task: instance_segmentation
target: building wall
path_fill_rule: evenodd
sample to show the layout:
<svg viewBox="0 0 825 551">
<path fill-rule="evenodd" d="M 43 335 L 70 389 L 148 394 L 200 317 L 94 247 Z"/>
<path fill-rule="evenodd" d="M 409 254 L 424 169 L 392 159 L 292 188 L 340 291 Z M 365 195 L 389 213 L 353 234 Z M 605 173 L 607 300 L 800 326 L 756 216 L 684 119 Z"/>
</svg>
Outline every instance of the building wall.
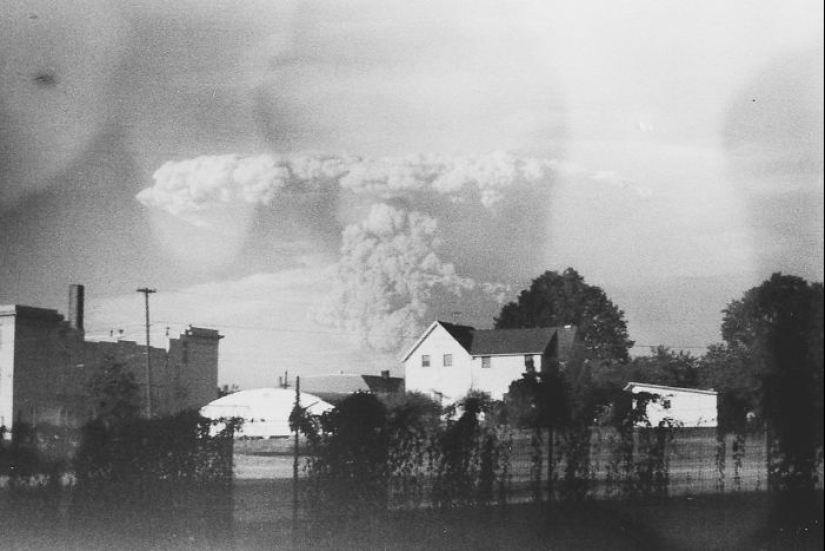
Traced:
<svg viewBox="0 0 825 551">
<path fill-rule="evenodd" d="M 490 368 L 483 367 L 482 356 L 471 356 L 441 325 L 436 325 L 405 362 L 405 383 L 407 391 L 418 391 L 436 397 L 440 394 L 447 404 L 463 397 L 472 389 L 489 393 L 493 399 L 502 399 L 513 381 L 521 378 L 526 371 L 525 354 L 490 356 Z M 551 352 L 547 351 L 544 355 L 532 355 L 535 371 L 540 371 L 547 362 Z M 443 365 L 444 354 L 452 354 L 452 366 L 448 367 Z M 425 354 L 430 357 L 430 367 L 422 367 L 422 358 Z"/>
<path fill-rule="evenodd" d="M 216 399 L 218 386 L 217 373 L 219 340 L 223 337 L 214 330 L 195 328 L 189 328 L 180 338 L 171 340 L 168 355 L 169 375 L 174 378 L 174 384 L 169 385 L 175 388 L 175 395 L 169 397 L 181 409 L 198 409 Z"/>
<path fill-rule="evenodd" d="M 405 383 L 407 391 L 417 391 L 434 397 L 443 399 L 446 403 L 451 403 L 464 396 L 473 386 L 473 379 L 471 367 L 471 358 L 467 351 L 441 326 L 437 325 L 433 330 L 420 344 L 404 363 L 405 369 Z M 450 354 L 452 358 L 452 366 L 444 366 L 444 354 Z M 422 357 L 426 355 L 430 356 L 430 367 L 422 367 Z"/>
<path fill-rule="evenodd" d="M 657 426 L 666 419 L 670 419 L 685 427 L 717 427 L 717 393 L 693 392 L 686 390 L 677 390 L 647 389 L 643 387 L 635 387 L 634 393 L 640 391 L 648 392 L 659 395 L 660 399 L 647 405 L 647 412 L 648 420 L 652 426 Z"/>
<path fill-rule="evenodd" d="M 483 356 L 472 357 L 471 366 L 473 388 L 489 393 L 493 399 L 501 400 L 508 391 L 511 383 L 521 378 L 526 370 L 525 354 L 517 355 L 503 355 L 489 356 L 489 368 L 483 367 Z M 540 371 L 541 355 L 530 355 L 534 362 L 535 371 Z"/>
<path fill-rule="evenodd" d="M 83 367 L 80 371 L 84 382 L 83 388 L 73 390 L 85 395 L 85 386 L 107 365 L 116 364 L 122 365 L 128 373 L 132 374 L 138 386 L 139 405 L 142 412 L 147 411 L 147 380 L 146 347 L 133 341 L 120 340 L 122 341 L 85 342 Z M 174 396 L 174 386 L 175 380 L 167 365 L 167 352 L 162 349 L 151 346 L 151 362 L 152 410 L 154 415 L 160 416 L 174 413 L 180 409 L 175 407 Z M 80 416 L 85 420 L 90 416 L 93 404 L 88 403 Z"/>
<path fill-rule="evenodd" d="M 86 341 L 82 329 L 73 328 L 54 310 L 16 306 L 0 307 L 0 424 L 9 429 L 18 419 L 29 424 L 46 423 L 77 426 L 89 420 L 94 415 L 94 405 L 87 392 L 88 385 L 102 368 L 113 363 L 120 363 L 133 374 L 137 383 L 141 410 L 146 412 L 146 347 L 131 341 Z M 169 415 L 188 409 L 198 409 L 217 397 L 218 344 L 221 337 L 217 331 L 191 328 L 178 339 L 171 339 L 169 351 L 155 347 L 151 348 L 153 414 L 157 416 Z"/>
<path fill-rule="evenodd" d="M 0 426 L 10 427 L 14 415 L 13 402 L 14 368 L 15 337 L 16 329 L 16 312 L 13 307 L 0 310 Z"/>
<path fill-rule="evenodd" d="M 76 340 L 80 336 L 68 329 L 61 316 L 52 310 L 16 307 L 13 364 L 14 377 L 12 403 L 12 423 L 19 419 L 31 424 L 43 421 L 57 423 L 69 414 L 63 406 L 65 395 L 65 383 L 72 379 L 67 371 L 67 364 L 72 352 L 77 350 Z"/>
</svg>

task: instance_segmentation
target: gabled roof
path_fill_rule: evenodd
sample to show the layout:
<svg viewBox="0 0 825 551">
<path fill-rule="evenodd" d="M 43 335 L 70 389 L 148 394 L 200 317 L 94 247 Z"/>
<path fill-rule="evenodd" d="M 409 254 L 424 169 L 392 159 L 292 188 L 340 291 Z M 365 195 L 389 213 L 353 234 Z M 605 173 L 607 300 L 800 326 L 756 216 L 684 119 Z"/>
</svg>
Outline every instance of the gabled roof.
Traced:
<svg viewBox="0 0 825 551">
<path fill-rule="evenodd" d="M 473 356 L 488 355 L 533 354 L 540 354 L 545 351 L 556 334 L 556 328 L 534 328 L 532 329 L 480 330 L 475 332 L 470 352 Z"/>
<path fill-rule="evenodd" d="M 558 342 L 559 355 L 565 358 L 572 345 L 576 329 L 572 326 L 561 328 L 557 327 L 541 328 L 477 330 L 472 327 L 454 324 L 441 321 L 434 321 L 403 357 L 402 361 L 406 361 L 418 347 L 432 332 L 436 326 L 440 325 L 472 356 L 500 355 L 541 354 L 545 352 L 555 337 Z"/>
<path fill-rule="evenodd" d="M 478 332 L 472 327 L 455 324 L 439 321 L 437 322 L 464 348 L 469 352 L 474 339 L 474 333 Z"/>
</svg>

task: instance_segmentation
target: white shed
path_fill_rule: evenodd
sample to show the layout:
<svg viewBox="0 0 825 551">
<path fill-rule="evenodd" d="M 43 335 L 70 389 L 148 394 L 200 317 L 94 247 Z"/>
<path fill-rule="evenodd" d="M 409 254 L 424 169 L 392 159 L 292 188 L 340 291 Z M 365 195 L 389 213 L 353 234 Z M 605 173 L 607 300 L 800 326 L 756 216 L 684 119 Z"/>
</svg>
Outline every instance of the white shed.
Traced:
<svg viewBox="0 0 825 551">
<path fill-rule="evenodd" d="M 676 425 L 686 427 L 717 427 L 717 392 L 711 389 L 707 390 L 675 387 L 659 385 L 630 382 L 623 389 L 633 394 L 648 393 L 655 397 L 647 406 L 647 411 L 648 420 L 653 427 L 658 426 L 661 421 L 670 420 Z"/>
<path fill-rule="evenodd" d="M 217 421 L 238 417 L 243 419 L 243 425 L 235 437 L 253 437 L 264 438 L 290 436 L 289 418 L 295 402 L 295 391 L 290 389 L 276 388 L 261 388 L 236 392 L 222 397 L 201 408 L 200 413 L 203 417 Z M 314 415 L 333 409 L 332 405 L 311 394 L 300 392 L 300 404 Z"/>
</svg>

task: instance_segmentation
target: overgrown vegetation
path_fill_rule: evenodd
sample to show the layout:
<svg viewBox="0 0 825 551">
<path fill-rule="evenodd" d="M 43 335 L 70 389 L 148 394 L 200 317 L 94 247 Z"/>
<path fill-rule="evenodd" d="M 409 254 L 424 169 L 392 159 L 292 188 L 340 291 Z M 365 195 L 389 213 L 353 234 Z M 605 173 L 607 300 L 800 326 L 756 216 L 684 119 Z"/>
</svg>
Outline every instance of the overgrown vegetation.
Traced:
<svg viewBox="0 0 825 551">
<path fill-rule="evenodd" d="M 92 421 L 83 427 L 80 448 L 73 465 L 79 485 L 83 488 L 108 488 L 115 485 L 138 491 L 156 491 L 159 486 L 171 486 L 228 485 L 232 479 L 232 426 L 216 436 L 210 436 L 211 422 L 202 418 L 195 412 L 186 412 L 173 417 L 149 420 L 138 418 L 129 419 L 117 426 L 109 426 L 101 420 Z"/>
<path fill-rule="evenodd" d="M 492 503 L 502 495 L 501 489 L 507 475 L 505 452 L 506 434 L 491 420 L 496 417 L 492 401 L 484 394 L 469 395 L 448 412 L 444 412 L 437 403 L 420 394 L 411 393 L 402 398 L 395 397 L 383 402 L 371 394 L 357 393 L 341 402 L 336 409 L 316 418 L 305 416 L 294 424 L 306 434 L 310 449 L 310 457 L 306 466 L 309 482 L 307 496 L 310 506 L 319 514 L 333 514 L 337 517 L 428 505 L 439 508 Z"/>
<path fill-rule="evenodd" d="M 0 478 L 8 493 L 10 509 L 3 512 L 12 522 L 16 519 L 23 526 L 67 524 L 73 525 L 98 519 L 109 519 L 115 527 L 138 515 L 157 528 L 159 537 L 187 534 L 224 532 L 231 521 L 232 458 L 234 424 L 230 421 L 224 430 L 216 434 L 211 422 L 192 411 L 165 418 L 147 419 L 140 417 L 138 389 L 133 376 L 116 363 L 110 363 L 100 369 L 86 387 L 96 417 L 80 427 L 16 423 L 10 441 L 0 440 Z"/>
<path fill-rule="evenodd" d="M 526 378 L 513 388 L 533 388 L 539 393 L 531 397 L 526 392 L 512 402 L 495 402 L 483 393 L 472 393 L 445 411 L 420 393 L 383 402 L 371 394 L 356 394 L 344 400 L 336 410 L 314 418 L 305 414 L 294 424 L 306 434 L 310 447 L 305 471 L 309 483 L 304 502 L 313 517 L 338 519 L 380 514 L 390 510 L 426 506 L 440 509 L 505 503 L 513 496 L 512 465 L 514 435 L 531 432 L 533 441 L 531 494 L 533 501 L 553 500 L 578 501 L 594 497 L 598 489 L 607 496 L 646 497 L 667 495 L 668 483 L 668 455 L 671 451 L 674 425 L 645 426 L 647 402 L 658 399 L 655 395 L 643 396 L 634 402 L 626 400 L 603 415 L 599 426 L 572 425 L 557 411 L 554 415 L 528 403 L 547 395 L 539 380 Z M 594 446 L 608 446 L 608 482 L 597 480 L 592 460 Z M 554 443 L 545 450 L 548 438 Z"/>
</svg>

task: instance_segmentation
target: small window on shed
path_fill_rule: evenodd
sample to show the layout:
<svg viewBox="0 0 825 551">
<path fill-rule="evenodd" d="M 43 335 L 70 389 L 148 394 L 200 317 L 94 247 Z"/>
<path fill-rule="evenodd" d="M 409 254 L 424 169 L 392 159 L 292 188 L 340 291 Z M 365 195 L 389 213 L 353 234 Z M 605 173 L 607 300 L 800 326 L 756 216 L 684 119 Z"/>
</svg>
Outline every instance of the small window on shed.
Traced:
<svg viewBox="0 0 825 551">
<path fill-rule="evenodd" d="M 525 367 L 528 372 L 534 372 L 535 370 L 534 356 L 532 355 L 525 355 L 524 357 Z"/>
<path fill-rule="evenodd" d="M 491 357 L 489 356 L 484 356 L 482 358 L 481 357 L 482 363 L 481 367 L 486 369 L 491 367 Z"/>
<path fill-rule="evenodd" d="M 421 358 L 421 367 L 430 367 L 430 355 L 422 355 Z"/>
<path fill-rule="evenodd" d="M 452 354 L 444 354 L 443 359 L 443 365 L 444 367 L 448 367 L 452 366 Z"/>
</svg>

